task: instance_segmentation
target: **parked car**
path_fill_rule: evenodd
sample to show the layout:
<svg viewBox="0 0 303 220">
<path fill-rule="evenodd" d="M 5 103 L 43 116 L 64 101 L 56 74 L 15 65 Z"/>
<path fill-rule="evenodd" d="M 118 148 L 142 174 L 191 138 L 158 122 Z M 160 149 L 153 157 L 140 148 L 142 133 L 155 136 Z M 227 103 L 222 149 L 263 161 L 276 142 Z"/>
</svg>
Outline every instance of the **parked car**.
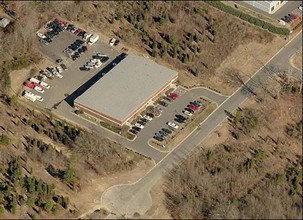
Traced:
<svg viewBox="0 0 303 220">
<path fill-rule="evenodd" d="M 182 116 L 184 115 L 177 114 L 176 117 L 181 119 L 185 121 L 189 118 Z"/>
<path fill-rule="evenodd" d="M 192 104 L 191 104 L 187 107 L 190 107 L 188 108 L 194 111 L 197 111 L 198 109 L 198 107 Z"/>
<path fill-rule="evenodd" d="M 158 136 L 154 136 L 153 138 L 158 141 L 162 142 L 164 139 L 163 138 Z"/>
<path fill-rule="evenodd" d="M 169 134 L 173 133 L 172 132 L 172 131 L 166 128 L 162 128 L 163 131 Z"/>
<path fill-rule="evenodd" d="M 167 103 L 163 101 L 159 101 L 159 104 L 165 107 L 169 106 L 168 105 Z"/>
<path fill-rule="evenodd" d="M 139 120 L 136 122 L 144 126 L 144 124 L 145 126 L 147 122 L 141 121 L 143 120 Z"/>
<path fill-rule="evenodd" d="M 183 113 L 188 116 L 191 117 L 192 115 L 192 113 L 186 110 L 184 110 Z"/>
<path fill-rule="evenodd" d="M 133 125 L 132 129 L 135 130 L 139 132 L 141 129 L 141 128 L 134 126 Z"/>
<path fill-rule="evenodd" d="M 36 83 L 31 82 L 27 81 L 24 85 L 31 89 L 33 89 L 38 92 L 40 93 L 44 93 L 44 90 L 42 86 Z"/>
<path fill-rule="evenodd" d="M 178 125 L 172 122 L 168 122 L 167 125 L 171 127 L 172 128 L 177 129 L 180 127 Z"/>
<path fill-rule="evenodd" d="M 198 107 L 201 107 L 202 106 L 202 102 L 197 100 L 192 103 Z"/>
<path fill-rule="evenodd" d="M 135 123 L 135 126 L 141 129 L 145 128 L 144 127 L 143 125 L 139 123 Z"/>
<path fill-rule="evenodd" d="M 180 97 L 180 95 L 176 93 L 170 93 L 169 96 L 171 98 L 174 100 Z"/>
<path fill-rule="evenodd" d="M 152 118 L 154 118 L 154 114 L 150 113 L 146 113 L 146 115 Z"/>
<path fill-rule="evenodd" d="M 56 69 L 58 73 L 62 73 L 63 71 L 64 70 L 60 67 L 62 66 L 57 66 Z"/>
<path fill-rule="evenodd" d="M 186 109 L 185 107 L 185 110 L 193 114 L 194 112 L 196 112 L 191 109 L 187 107 Z"/>
<path fill-rule="evenodd" d="M 153 120 L 151 119 L 153 118 L 147 115 L 145 115 L 142 117 L 149 121 Z"/>
<path fill-rule="evenodd" d="M 114 38 L 112 38 L 109 43 L 111 47 L 112 46 L 117 46 L 120 42 L 120 41 Z"/>
<path fill-rule="evenodd" d="M 133 129 L 130 129 L 129 131 L 130 133 L 137 134 L 139 132 Z"/>
<path fill-rule="evenodd" d="M 62 63 L 60 65 L 63 70 L 66 71 L 67 69 L 66 65 Z"/>
<path fill-rule="evenodd" d="M 175 118 L 174 120 L 179 123 L 184 123 L 186 121 L 180 118 Z"/>
</svg>

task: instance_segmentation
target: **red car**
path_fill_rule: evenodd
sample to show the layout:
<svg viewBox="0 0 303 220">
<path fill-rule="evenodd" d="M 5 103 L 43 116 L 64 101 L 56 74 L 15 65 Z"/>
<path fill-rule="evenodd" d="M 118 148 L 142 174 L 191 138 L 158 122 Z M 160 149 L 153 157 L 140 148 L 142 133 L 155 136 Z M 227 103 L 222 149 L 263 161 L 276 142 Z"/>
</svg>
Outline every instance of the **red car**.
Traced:
<svg viewBox="0 0 303 220">
<path fill-rule="evenodd" d="M 191 110 L 196 111 L 199 109 L 197 106 L 193 105 L 190 105 L 188 106 Z"/>
<path fill-rule="evenodd" d="M 298 16 L 294 14 L 293 15 L 292 13 L 288 15 L 294 19 L 297 19 Z"/>
<path fill-rule="evenodd" d="M 173 99 L 174 100 L 180 97 L 181 96 L 176 93 L 170 93 L 169 97 Z"/>
<path fill-rule="evenodd" d="M 65 24 L 63 21 L 57 18 L 56 17 L 55 22 L 56 22 L 62 26 L 62 28 Z"/>
<path fill-rule="evenodd" d="M 78 36 L 80 33 L 81 31 L 82 33 L 82 29 L 79 28 L 73 33 Z"/>
<path fill-rule="evenodd" d="M 43 88 L 39 83 L 31 82 L 28 81 L 23 84 L 29 88 L 34 89 L 36 87 L 40 87 L 42 90 Z"/>
<path fill-rule="evenodd" d="M 24 83 L 24 85 L 31 89 L 32 89 L 36 86 L 31 82 L 28 81 Z"/>
</svg>

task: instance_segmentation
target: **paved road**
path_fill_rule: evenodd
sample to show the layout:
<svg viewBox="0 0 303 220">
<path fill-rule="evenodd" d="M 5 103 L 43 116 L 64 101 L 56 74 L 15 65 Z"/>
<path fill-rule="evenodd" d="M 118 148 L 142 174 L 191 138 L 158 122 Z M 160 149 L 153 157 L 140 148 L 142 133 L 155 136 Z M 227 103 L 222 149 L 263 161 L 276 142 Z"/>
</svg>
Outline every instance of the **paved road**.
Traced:
<svg viewBox="0 0 303 220">
<path fill-rule="evenodd" d="M 162 160 L 146 175 L 134 184 L 129 184 L 119 185 L 111 187 L 104 192 L 101 198 L 101 203 L 114 214 L 107 216 L 110 218 L 132 217 L 134 213 L 144 214 L 152 205 L 152 201 L 149 192 L 152 186 L 178 164 L 184 160 L 190 152 L 198 146 L 208 134 L 212 132 L 227 116 L 226 112 L 232 112 L 246 100 L 246 99 L 254 94 L 256 88 L 260 86 L 266 79 L 272 75 L 272 72 L 267 70 L 272 66 L 275 66 L 275 64 L 283 61 L 289 63 L 287 57 L 291 56 L 302 44 L 302 32 L 294 38 L 295 39 L 290 42 L 260 70 L 256 72 L 246 84 L 242 86 L 231 96 L 222 103 L 197 129 L 193 131 L 191 135 L 181 143 L 170 153 Z"/>
</svg>

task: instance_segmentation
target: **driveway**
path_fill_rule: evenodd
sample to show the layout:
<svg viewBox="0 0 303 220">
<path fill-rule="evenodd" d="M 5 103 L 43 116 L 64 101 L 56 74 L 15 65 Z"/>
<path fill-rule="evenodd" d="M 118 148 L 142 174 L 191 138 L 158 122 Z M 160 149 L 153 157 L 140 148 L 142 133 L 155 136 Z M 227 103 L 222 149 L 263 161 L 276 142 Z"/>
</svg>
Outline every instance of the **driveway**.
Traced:
<svg viewBox="0 0 303 220">
<path fill-rule="evenodd" d="M 297 51 L 298 44 L 302 41 L 302 31 L 295 38 L 286 45 L 269 61 L 258 71 L 242 86 L 231 96 L 221 103 L 219 107 L 197 128 L 182 142 L 171 152 L 164 157 L 155 167 L 142 178 L 135 183 L 113 186 L 107 189 L 101 196 L 101 204 L 113 213 L 107 217 L 110 218 L 132 217 L 136 212 L 142 215 L 151 208 L 152 202 L 149 191 L 153 186 L 177 165 L 185 159 L 189 154 L 193 150 L 222 122 L 226 119 L 227 115 L 225 111 L 232 112 L 245 101 L 248 97 L 252 96 L 255 91 L 267 78 L 272 76 L 272 72 L 268 71 L 269 67 L 273 66 L 278 62 L 284 61 L 288 62 L 288 59 L 285 58 Z"/>
</svg>

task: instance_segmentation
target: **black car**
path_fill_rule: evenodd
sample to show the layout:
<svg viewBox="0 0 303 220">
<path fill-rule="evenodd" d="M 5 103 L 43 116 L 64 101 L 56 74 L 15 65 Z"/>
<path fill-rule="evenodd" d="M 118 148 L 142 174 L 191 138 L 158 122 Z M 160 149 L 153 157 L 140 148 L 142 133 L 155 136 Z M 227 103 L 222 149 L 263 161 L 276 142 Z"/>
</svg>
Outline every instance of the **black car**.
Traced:
<svg viewBox="0 0 303 220">
<path fill-rule="evenodd" d="M 148 122 L 148 120 L 144 118 L 141 118 L 140 120 L 146 123 Z"/>
<path fill-rule="evenodd" d="M 109 60 L 109 57 L 101 57 L 100 60 L 103 64 L 104 63 Z"/>
<path fill-rule="evenodd" d="M 175 118 L 174 120 L 179 123 L 184 123 L 185 121 L 180 118 Z"/>
<path fill-rule="evenodd" d="M 168 101 L 171 102 L 172 102 L 172 99 L 168 97 L 165 96 L 165 97 L 162 98 Z"/>
<path fill-rule="evenodd" d="M 139 132 L 133 129 L 132 129 L 130 130 L 128 131 L 134 134 L 137 134 Z"/>
<path fill-rule="evenodd" d="M 61 66 L 63 70 L 67 70 L 67 68 L 65 64 L 61 63 L 60 66 Z"/>
<path fill-rule="evenodd" d="M 120 42 L 120 40 L 116 39 L 114 43 L 114 46 L 117 46 Z"/>
<path fill-rule="evenodd" d="M 141 129 L 135 126 L 133 126 L 132 129 L 138 131 L 138 133 Z"/>
<path fill-rule="evenodd" d="M 146 122 L 145 122 L 141 120 L 140 120 L 136 122 L 144 126 L 145 124 L 146 126 Z"/>
<path fill-rule="evenodd" d="M 158 136 L 156 136 L 152 137 L 158 141 L 162 142 L 164 139 Z"/>
<path fill-rule="evenodd" d="M 56 62 L 58 64 L 62 63 L 64 61 L 61 59 L 57 59 Z"/>
<path fill-rule="evenodd" d="M 145 114 L 152 118 L 154 118 L 154 114 L 150 113 L 147 113 Z"/>
<path fill-rule="evenodd" d="M 160 129 L 159 134 L 163 136 L 167 136 L 169 134 L 165 132 L 166 131 L 161 130 Z"/>
<path fill-rule="evenodd" d="M 186 121 L 187 119 L 187 118 L 181 115 L 177 114 L 176 117 L 181 119 L 182 120 Z"/>
<path fill-rule="evenodd" d="M 162 130 L 168 134 L 171 134 L 172 132 L 172 131 L 166 128 L 162 128 Z"/>
<path fill-rule="evenodd" d="M 159 101 L 159 104 L 165 107 L 169 106 L 168 105 L 167 103 L 163 101 Z"/>
<path fill-rule="evenodd" d="M 195 113 L 194 112 L 193 110 L 189 108 L 185 108 L 185 110 L 191 113 Z"/>
</svg>

